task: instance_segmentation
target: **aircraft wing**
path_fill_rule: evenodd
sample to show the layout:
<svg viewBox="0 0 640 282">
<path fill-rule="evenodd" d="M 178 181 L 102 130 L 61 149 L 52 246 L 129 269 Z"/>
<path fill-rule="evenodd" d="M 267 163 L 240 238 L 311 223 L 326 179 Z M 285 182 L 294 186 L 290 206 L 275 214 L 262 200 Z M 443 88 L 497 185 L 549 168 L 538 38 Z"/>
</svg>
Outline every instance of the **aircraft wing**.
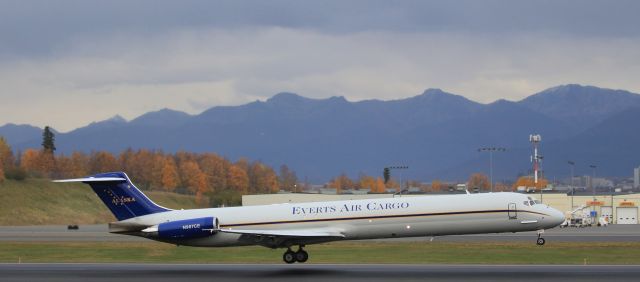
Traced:
<svg viewBox="0 0 640 282">
<path fill-rule="evenodd" d="M 344 239 L 345 235 L 336 230 L 328 229 L 295 229 L 273 230 L 245 230 L 227 229 L 224 228 L 217 230 L 218 232 L 238 234 L 241 235 L 240 240 L 253 244 L 256 244 L 272 248 L 283 247 L 294 245 L 302 245 L 314 243 L 319 243 L 339 240 Z"/>
</svg>

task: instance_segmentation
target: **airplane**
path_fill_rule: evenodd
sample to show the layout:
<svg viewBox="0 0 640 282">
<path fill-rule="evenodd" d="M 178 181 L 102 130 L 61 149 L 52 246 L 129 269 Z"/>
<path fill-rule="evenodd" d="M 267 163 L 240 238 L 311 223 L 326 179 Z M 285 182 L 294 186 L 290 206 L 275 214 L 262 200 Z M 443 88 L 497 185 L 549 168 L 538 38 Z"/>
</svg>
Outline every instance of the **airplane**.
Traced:
<svg viewBox="0 0 640 282">
<path fill-rule="evenodd" d="M 359 200 L 280 204 L 253 206 L 174 210 L 156 204 L 136 188 L 125 172 L 109 172 L 76 179 L 55 180 L 54 182 L 81 182 L 88 184 L 110 210 L 118 221 L 109 223 L 109 232 L 137 236 L 177 245 L 205 247 L 218 247 L 258 245 L 270 248 L 286 248 L 282 259 L 287 263 L 305 263 L 310 256 L 303 248 L 307 245 L 335 241 L 411 237 L 430 237 L 450 235 L 538 231 L 537 245 L 544 245 L 543 231 L 560 225 L 565 218 L 563 213 L 523 194 L 510 192 L 382 198 Z M 291 250 L 296 245 L 297 251 Z"/>
</svg>

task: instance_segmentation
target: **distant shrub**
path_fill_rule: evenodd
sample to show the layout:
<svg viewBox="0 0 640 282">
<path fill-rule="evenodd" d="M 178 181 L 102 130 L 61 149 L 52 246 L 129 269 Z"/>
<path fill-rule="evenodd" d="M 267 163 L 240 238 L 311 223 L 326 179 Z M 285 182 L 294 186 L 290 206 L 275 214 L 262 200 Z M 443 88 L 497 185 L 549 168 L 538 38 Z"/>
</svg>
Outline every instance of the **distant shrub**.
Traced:
<svg viewBox="0 0 640 282">
<path fill-rule="evenodd" d="M 14 180 L 21 181 L 25 180 L 27 177 L 27 172 L 23 169 L 19 167 L 13 167 L 11 168 L 6 168 L 5 171 L 5 175 L 6 179 L 10 179 Z"/>
</svg>

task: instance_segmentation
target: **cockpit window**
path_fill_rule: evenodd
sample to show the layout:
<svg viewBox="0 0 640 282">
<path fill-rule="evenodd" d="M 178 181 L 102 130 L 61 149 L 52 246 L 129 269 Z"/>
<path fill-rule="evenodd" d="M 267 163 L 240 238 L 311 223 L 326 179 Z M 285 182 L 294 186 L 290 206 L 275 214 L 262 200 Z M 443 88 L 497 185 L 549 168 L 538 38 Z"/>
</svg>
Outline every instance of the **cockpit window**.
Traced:
<svg viewBox="0 0 640 282">
<path fill-rule="evenodd" d="M 532 201 L 534 200 L 530 201 L 530 205 L 532 206 L 538 203 L 536 202 L 538 201 Z"/>
<path fill-rule="evenodd" d="M 535 200 L 535 204 L 542 204 L 542 202 L 538 200 Z"/>
<path fill-rule="evenodd" d="M 524 205 L 529 206 L 529 201 L 524 201 Z"/>
</svg>

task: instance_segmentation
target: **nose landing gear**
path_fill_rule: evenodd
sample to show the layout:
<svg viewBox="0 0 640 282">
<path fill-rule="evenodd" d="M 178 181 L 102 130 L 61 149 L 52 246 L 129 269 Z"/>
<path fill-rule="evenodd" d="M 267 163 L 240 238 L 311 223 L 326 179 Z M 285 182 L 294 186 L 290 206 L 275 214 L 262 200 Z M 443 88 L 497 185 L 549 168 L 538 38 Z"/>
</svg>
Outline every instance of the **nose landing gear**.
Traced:
<svg viewBox="0 0 640 282">
<path fill-rule="evenodd" d="M 283 257 L 284 262 L 291 264 L 296 262 L 303 263 L 307 261 L 309 257 L 308 253 L 307 252 L 303 250 L 304 245 L 300 245 L 298 249 L 298 251 L 294 252 L 289 248 L 287 250 L 284 254 Z"/>
<path fill-rule="evenodd" d="M 543 233 L 544 235 L 544 230 L 538 230 L 538 236 L 536 244 L 541 246 L 545 244 L 545 239 L 541 237 L 542 235 Z"/>
</svg>

